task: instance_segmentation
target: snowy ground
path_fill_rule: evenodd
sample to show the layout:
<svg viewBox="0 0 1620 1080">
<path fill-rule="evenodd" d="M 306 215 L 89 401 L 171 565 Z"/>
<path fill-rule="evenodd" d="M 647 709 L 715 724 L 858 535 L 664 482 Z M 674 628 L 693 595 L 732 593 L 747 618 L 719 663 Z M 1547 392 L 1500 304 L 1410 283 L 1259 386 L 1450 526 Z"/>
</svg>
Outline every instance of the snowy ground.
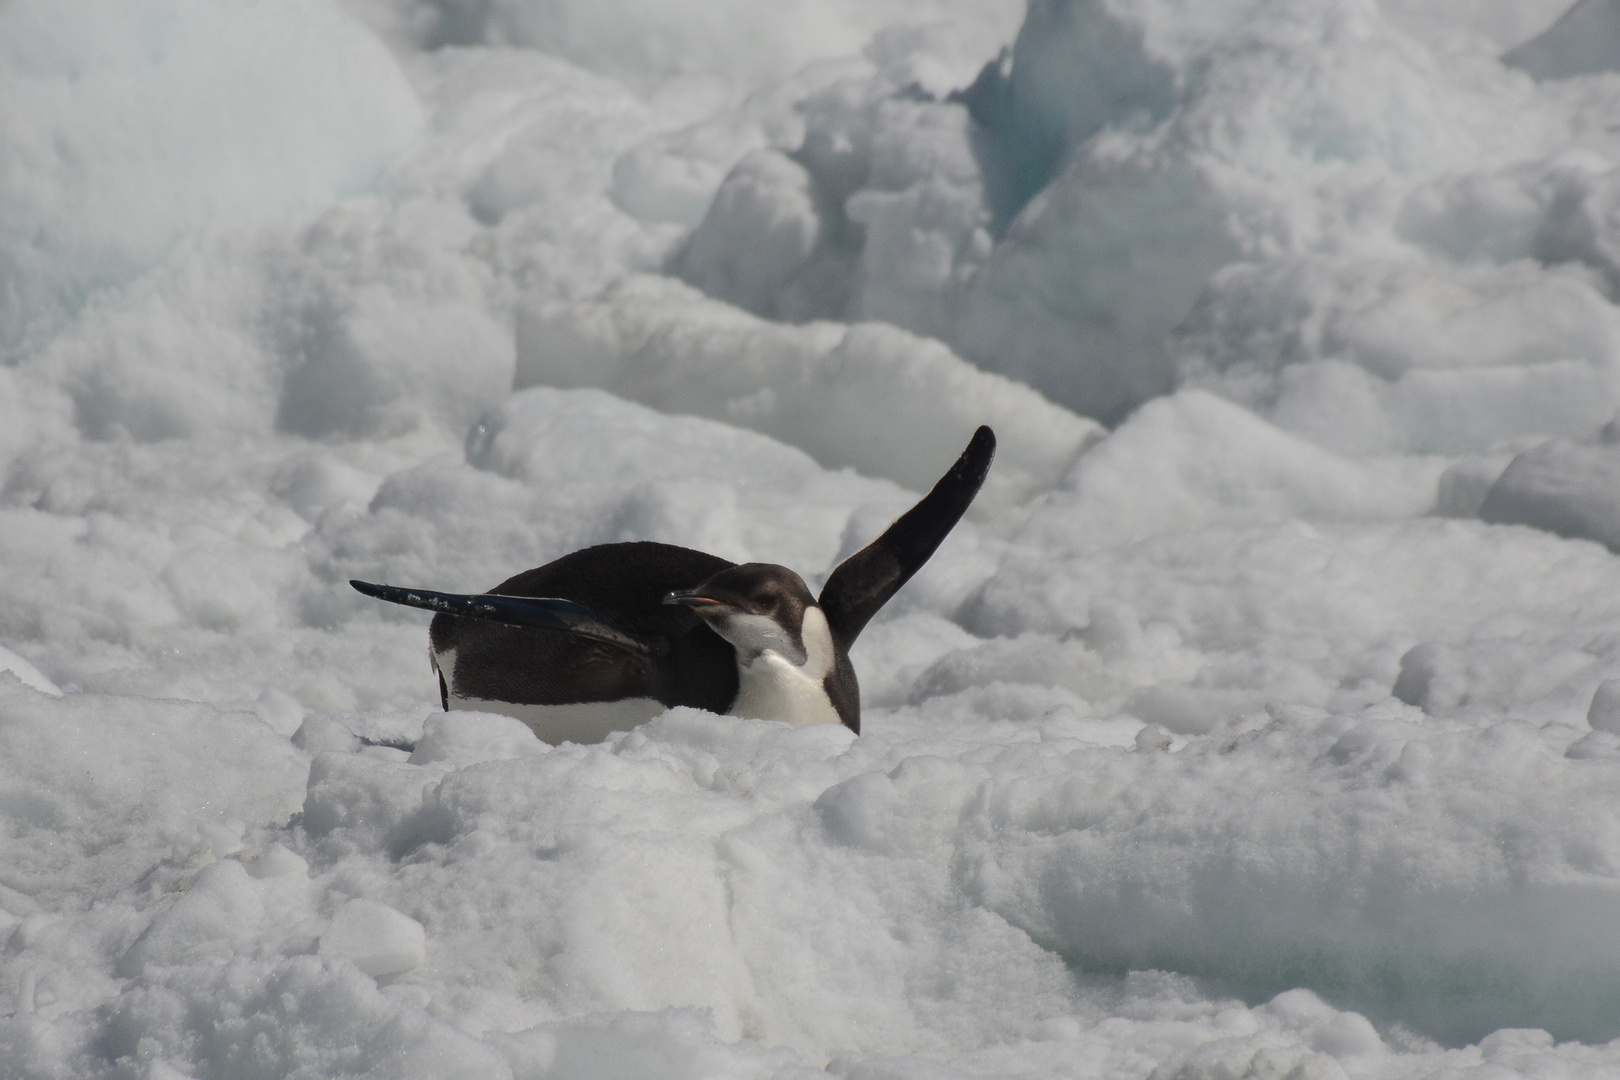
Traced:
<svg viewBox="0 0 1620 1080">
<path fill-rule="evenodd" d="M 1620 73 L 1620 4 L 1553 0 L 897 0 L 783 4 L 428 0 L 16 0 L 0 6 L 0 671 L 0 989 L 0 1077 L 388 1077 L 929 1080 L 994 1075 L 1217 1080 L 1620 1076 L 1620 558 Z M 507 718 L 437 712 L 422 614 L 364 600 L 348 577 L 471 591 L 586 544 L 644 537 L 793 566 L 815 584 L 943 472 L 979 422 L 996 427 L 1002 452 L 973 514 L 858 643 L 865 735 L 673 711 L 602 745 L 547 747 Z M 412 754 L 360 737 L 418 739 Z"/>
</svg>

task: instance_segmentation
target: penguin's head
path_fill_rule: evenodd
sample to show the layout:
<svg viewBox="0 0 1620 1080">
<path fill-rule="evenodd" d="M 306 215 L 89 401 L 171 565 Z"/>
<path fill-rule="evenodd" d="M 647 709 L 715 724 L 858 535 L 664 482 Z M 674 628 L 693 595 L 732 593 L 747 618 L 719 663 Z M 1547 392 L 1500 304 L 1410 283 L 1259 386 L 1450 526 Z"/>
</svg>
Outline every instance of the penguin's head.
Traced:
<svg viewBox="0 0 1620 1080">
<path fill-rule="evenodd" d="M 777 564 L 746 563 L 718 572 L 691 590 L 670 592 L 663 603 L 688 607 L 737 650 L 739 662 L 746 664 L 766 651 L 775 651 L 796 666 L 804 666 L 808 657 L 803 632 L 806 611 L 816 607 L 816 600 L 798 573 Z"/>
</svg>

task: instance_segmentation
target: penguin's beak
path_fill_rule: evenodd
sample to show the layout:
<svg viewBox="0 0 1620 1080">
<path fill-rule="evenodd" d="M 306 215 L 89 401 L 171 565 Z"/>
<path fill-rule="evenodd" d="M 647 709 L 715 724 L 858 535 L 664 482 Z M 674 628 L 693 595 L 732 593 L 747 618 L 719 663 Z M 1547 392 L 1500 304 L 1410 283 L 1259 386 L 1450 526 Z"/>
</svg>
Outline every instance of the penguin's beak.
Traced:
<svg viewBox="0 0 1620 1080">
<path fill-rule="evenodd" d="M 686 606 L 698 614 L 715 613 L 731 609 L 732 605 L 694 591 L 676 591 L 665 595 L 662 604 Z"/>
</svg>

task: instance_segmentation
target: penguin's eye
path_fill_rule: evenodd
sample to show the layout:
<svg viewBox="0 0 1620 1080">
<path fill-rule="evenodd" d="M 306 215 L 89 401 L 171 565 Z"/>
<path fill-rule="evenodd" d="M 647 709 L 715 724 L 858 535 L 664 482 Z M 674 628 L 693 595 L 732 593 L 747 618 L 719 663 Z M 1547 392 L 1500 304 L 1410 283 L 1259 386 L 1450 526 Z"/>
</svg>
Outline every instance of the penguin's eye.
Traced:
<svg viewBox="0 0 1620 1080">
<path fill-rule="evenodd" d="M 757 594 L 752 599 L 754 606 L 762 613 L 770 613 L 775 611 L 778 606 L 779 598 L 775 593 L 766 592 Z"/>
</svg>

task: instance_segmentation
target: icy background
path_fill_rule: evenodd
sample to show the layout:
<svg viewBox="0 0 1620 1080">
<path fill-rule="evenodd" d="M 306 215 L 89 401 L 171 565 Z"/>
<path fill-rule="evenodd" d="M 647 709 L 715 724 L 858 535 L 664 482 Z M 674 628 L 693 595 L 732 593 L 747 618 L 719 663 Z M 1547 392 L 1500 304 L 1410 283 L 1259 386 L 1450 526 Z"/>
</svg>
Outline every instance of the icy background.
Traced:
<svg viewBox="0 0 1620 1080">
<path fill-rule="evenodd" d="M 519 0 L 13 0 L 0 6 L 0 670 L 0 1001 L 0 1077 L 385 1077 L 938 1080 L 983 1076 L 1236 1080 L 1620 1076 L 1620 559 L 1620 97 L 1620 4 L 1547 0 L 795 0 L 787 3 Z M 973 515 L 859 642 L 866 735 L 672 712 L 603 745 L 547 747 L 502 717 L 438 713 L 421 614 L 361 599 L 347 577 L 472 591 L 586 544 L 643 537 L 794 566 L 815 584 L 942 473 L 979 422 L 996 426 L 1002 453 Z M 420 739 L 414 753 L 362 744 L 360 737 Z"/>
</svg>

